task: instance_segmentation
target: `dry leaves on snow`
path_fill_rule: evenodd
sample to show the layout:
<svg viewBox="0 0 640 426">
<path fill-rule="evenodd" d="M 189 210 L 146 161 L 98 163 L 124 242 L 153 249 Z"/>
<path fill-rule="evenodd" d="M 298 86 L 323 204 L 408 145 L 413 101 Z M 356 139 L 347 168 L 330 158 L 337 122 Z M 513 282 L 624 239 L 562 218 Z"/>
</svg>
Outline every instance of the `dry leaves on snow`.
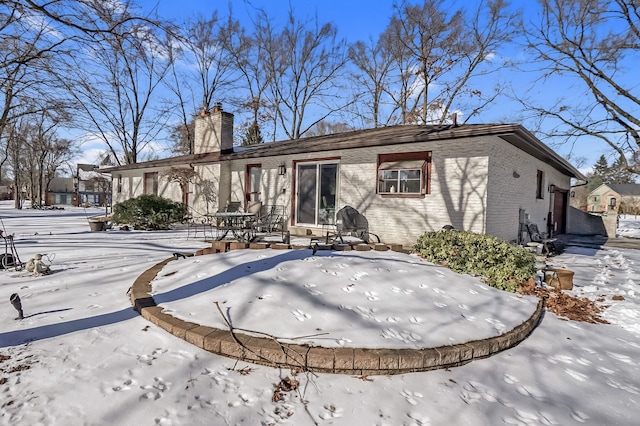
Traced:
<svg viewBox="0 0 640 426">
<path fill-rule="evenodd" d="M 527 295 L 534 295 L 542 299 L 544 302 L 545 309 L 565 319 L 590 323 L 596 323 L 607 324 L 608 322 L 599 316 L 605 307 L 600 307 L 593 301 L 585 297 L 581 298 L 576 296 L 572 296 L 559 290 L 544 288 L 536 286 L 535 280 L 531 279 L 529 281 L 518 286 L 518 292 Z"/>
</svg>

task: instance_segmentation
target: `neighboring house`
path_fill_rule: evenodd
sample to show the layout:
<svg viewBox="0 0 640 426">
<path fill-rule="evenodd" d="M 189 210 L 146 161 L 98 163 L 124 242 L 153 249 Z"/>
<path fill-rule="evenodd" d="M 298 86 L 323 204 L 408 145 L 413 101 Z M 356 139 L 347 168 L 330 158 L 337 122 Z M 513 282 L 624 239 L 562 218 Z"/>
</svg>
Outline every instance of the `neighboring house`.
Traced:
<svg viewBox="0 0 640 426">
<path fill-rule="evenodd" d="M 401 125 L 286 141 L 260 144 L 253 147 L 233 148 L 233 115 L 218 108 L 210 114 L 196 117 L 194 154 L 104 169 L 113 177 L 113 200 L 117 203 L 142 194 L 155 194 L 188 204 L 194 212 L 202 213 L 220 210 L 229 202 L 240 202 L 245 206 L 252 201 L 262 201 L 264 205 L 281 205 L 285 207 L 287 228 L 294 234 L 321 234 L 324 224 L 335 222 L 335 213 L 346 204 L 354 207 L 367 218 L 371 232 L 379 235 L 384 241 L 412 245 L 421 234 L 451 225 L 458 229 L 494 235 L 504 240 L 519 240 L 523 218 L 538 224 L 540 231 L 567 232 L 568 194 L 571 178 L 586 179 L 582 174 L 521 126 L 500 124 L 445 126 Z M 179 182 L 170 177 L 180 170 L 193 173 L 190 180 Z"/>
<path fill-rule="evenodd" d="M 11 187 L 7 185 L 0 185 L 0 200 L 8 200 L 12 199 L 13 196 Z"/>
<path fill-rule="evenodd" d="M 47 188 L 46 195 L 46 205 L 52 206 L 53 205 L 72 205 L 75 197 L 74 186 L 74 178 L 58 177 L 52 179 Z"/>
<path fill-rule="evenodd" d="M 77 164 L 76 177 L 73 178 L 76 180 L 76 194 L 73 204 L 77 206 L 100 206 L 111 205 L 112 184 L 111 175 L 103 172 L 99 170 L 98 166 L 91 164 Z"/>
<path fill-rule="evenodd" d="M 587 212 L 592 213 L 600 214 L 609 213 L 637 214 L 640 213 L 640 184 L 602 184 L 591 192 L 588 196 L 587 201 Z"/>
</svg>

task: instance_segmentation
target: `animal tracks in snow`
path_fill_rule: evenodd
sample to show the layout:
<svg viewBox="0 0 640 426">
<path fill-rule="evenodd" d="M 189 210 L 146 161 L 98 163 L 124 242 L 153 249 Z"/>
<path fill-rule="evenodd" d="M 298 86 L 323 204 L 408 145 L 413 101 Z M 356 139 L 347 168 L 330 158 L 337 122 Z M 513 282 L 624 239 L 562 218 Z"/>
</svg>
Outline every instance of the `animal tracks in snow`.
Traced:
<svg viewBox="0 0 640 426">
<path fill-rule="evenodd" d="M 298 321 L 304 321 L 311 318 L 311 316 L 303 311 L 298 309 L 290 312 L 295 316 Z"/>
<path fill-rule="evenodd" d="M 405 399 L 407 403 L 414 406 L 418 403 L 417 399 L 419 399 L 423 398 L 423 394 L 417 392 L 413 392 L 405 389 L 400 393 Z"/>
</svg>

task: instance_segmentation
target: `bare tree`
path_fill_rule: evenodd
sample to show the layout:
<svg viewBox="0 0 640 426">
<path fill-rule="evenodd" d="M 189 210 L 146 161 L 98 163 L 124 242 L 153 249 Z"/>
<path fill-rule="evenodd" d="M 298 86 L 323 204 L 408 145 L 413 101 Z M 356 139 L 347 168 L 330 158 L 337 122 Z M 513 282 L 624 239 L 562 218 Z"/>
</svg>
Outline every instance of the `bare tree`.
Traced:
<svg viewBox="0 0 640 426">
<path fill-rule="evenodd" d="M 363 104 L 368 113 L 364 118 L 373 123 L 374 127 L 391 124 L 394 108 L 385 113 L 383 106 L 386 94 L 390 86 L 390 75 L 394 61 L 393 53 L 390 47 L 390 39 L 386 31 L 376 40 L 370 39 L 368 43 L 361 41 L 356 42 L 349 47 L 349 58 L 356 67 L 356 71 L 351 74 L 351 78 L 355 80 L 356 85 L 362 89 L 358 103 Z"/>
<path fill-rule="evenodd" d="M 482 93 L 471 85 L 472 79 L 492 73 L 499 67 L 490 61 L 499 49 L 511 40 L 518 26 L 519 15 L 509 9 L 509 5 L 504 0 L 481 1 L 470 16 L 464 9 L 448 10 L 443 0 L 427 0 L 421 5 L 411 5 L 405 1 L 395 5 L 395 12 L 386 31 L 392 39 L 389 44 L 394 53 L 400 90 L 394 95 L 389 87 L 389 95 L 396 97 L 404 122 L 412 121 L 441 124 L 448 120 L 455 103 L 460 103 L 462 94 L 466 94 L 468 98 L 476 98 L 476 102 L 469 106 L 465 116 L 467 120 L 495 99 L 502 89 L 499 85 L 490 93 Z"/>
<path fill-rule="evenodd" d="M 59 103 L 56 99 L 49 71 L 55 67 L 55 59 L 64 53 L 63 44 L 69 40 L 63 36 L 52 37 L 48 24 L 37 19 L 37 15 L 19 2 L 2 2 L 0 6 L 0 145 L 2 152 L 0 163 L 0 179 L 2 175 L 3 166 L 8 162 L 8 137 L 20 118 L 47 110 Z"/>
<path fill-rule="evenodd" d="M 582 136 L 590 136 L 605 142 L 617 154 L 623 167 L 636 174 L 640 173 L 640 164 L 637 160 L 640 147 L 640 91 L 637 81 L 637 64 L 640 47 L 640 5 L 635 0 L 540 0 L 541 12 L 539 21 L 527 29 L 528 46 L 535 55 L 534 62 L 541 65 L 542 77 L 537 83 L 542 83 L 556 76 L 562 77 L 565 87 L 571 85 L 570 96 L 561 97 L 552 102 L 552 106 L 543 106 L 523 100 L 532 116 L 540 118 L 544 125 L 540 130 L 547 136 L 558 138 L 565 141 L 575 141 Z"/>
<path fill-rule="evenodd" d="M 267 56 L 266 66 L 269 73 L 269 87 L 270 103 L 276 113 L 277 119 L 283 131 L 289 139 L 298 139 L 317 121 L 324 119 L 345 105 L 334 105 L 339 97 L 338 79 L 347 59 L 344 40 L 337 40 L 337 29 L 330 23 L 320 25 L 317 20 L 310 22 L 301 22 L 290 9 L 287 23 L 280 33 L 263 34 Z M 326 112 L 316 119 L 308 120 L 309 109 L 313 106 L 319 107 Z"/>
<path fill-rule="evenodd" d="M 353 128 L 346 123 L 340 122 L 333 122 L 322 120 L 317 122 L 305 133 L 305 137 L 320 136 L 346 132 L 354 130 Z"/>
<path fill-rule="evenodd" d="M 252 135 L 248 138 L 244 137 L 244 141 L 250 141 L 249 144 L 262 142 L 262 128 L 265 123 L 274 120 L 275 114 L 268 110 L 266 106 L 265 92 L 271 83 L 272 74 L 267 71 L 267 49 L 276 45 L 271 42 L 272 29 L 269 22 L 264 14 L 259 14 L 256 20 L 253 35 L 248 34 L 246 29 L 233 22 L 230 16 L 229 23 L 224 29 L 229 32 L 223 38 L 226 42 L 225 49 L 232 60 L 234 68 L 239 74 L 243 89 L 247 91 L 246 95 L 240 98 L 239 107 L 251 110 L 250 119 L 243 125 L 246 129 L 245 136 Z M 271 135 L 275 138 L 275 128 Z"/>
</svg>

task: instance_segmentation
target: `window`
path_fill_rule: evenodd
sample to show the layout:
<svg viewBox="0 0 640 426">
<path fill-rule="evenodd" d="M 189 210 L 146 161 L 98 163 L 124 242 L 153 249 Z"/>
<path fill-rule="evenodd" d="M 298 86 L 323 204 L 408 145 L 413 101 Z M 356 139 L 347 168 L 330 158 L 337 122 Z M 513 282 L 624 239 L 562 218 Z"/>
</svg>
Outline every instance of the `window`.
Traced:
<svg viewBox="0 0 640 426">
<path fill-rule="evenodd" d="M 247 177 L 246 198 L 247 202 L 256 202 L 261 201 L 261 173 L 262 169 L 260 164 L 251 164 L 247 166 Z"/>
<path fill-rule="evenodd" d="M 430 152 L 417 152 L 415 153 L 383 154 L 379 154 L 378 175 L 378 185 L 377 192 L 382 195 L 409 196 L 419 196 L 429 193 L 428 188 L 430 165 Z"/>
<path fill-rule="evenodd" d="M 122 192 L 122 175 L 118 175 L 117 184 L 117 192 L 120 193 Z"/>
<path fill-rule="evenodd" d="M 542 199 L 544 198 L 543 194 L 544 194 L 543 190 L 544 186 L 544 174 L 541 170 L 537 170 L 536 194 L 536 199 Z"/>
<path fill-rule="evenodd" d="M 152 173 L 144 173 L 144 195 L 158 195 L 158 172 Z"/>
</svg>

